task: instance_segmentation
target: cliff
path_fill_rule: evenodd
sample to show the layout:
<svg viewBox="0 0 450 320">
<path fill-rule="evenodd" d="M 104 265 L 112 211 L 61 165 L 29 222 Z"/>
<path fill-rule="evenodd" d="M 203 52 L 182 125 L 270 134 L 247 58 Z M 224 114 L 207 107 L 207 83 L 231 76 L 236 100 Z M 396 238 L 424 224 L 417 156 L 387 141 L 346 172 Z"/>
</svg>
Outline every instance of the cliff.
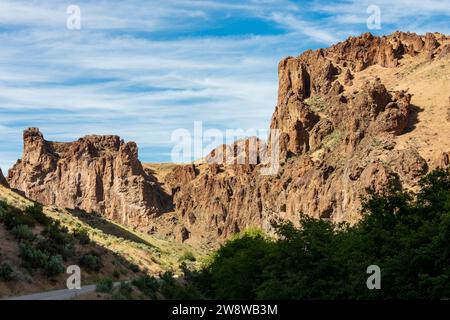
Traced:
<svg viewBox="0 0 450 320">
<path fill-rule="evenodd" d="M 97 136 L 93 135 L 84 137 L 75 142 L 61 143 L 46 141 L 38 128 L 28 128 L 23 135 L 24 141 L 23 156 L 9 172 L 8 179 L 11 188 L 21 191 L 27 197 L 47 205 L 54 205 L 64 208 L 74 208 L 97 213 L 129 226 L 145 226 L 149 220 L 162 212 L 167 204 L 165 196 L 151 176 L 146 174 L 138 158 L 138 149 L 134 142 L 126 143 L 117 136 Z"/>
<path fill-rule="evenodd" d="M 434 167 L 449 165 L 450 138 L 450 37 L 435 32 L 422 36 L 410 33 L 397 32 L 387 36 L 379 37 L 368 34 L 350 38 L 329 48 L 303 52 L 300 56 L 284 58 L 278 66 L 279 83 L 277 104 L 269 128 L 280 130 L 279 153 L 280 168 L 272 175 L 261 175 L 265 154 L 261 157 L 239 149 L 237 144 L 261 146 L 261 141 L 253 138 L 215 149 L 200 164 L 160 166 L 145 170 L 139 161 L 135 143 L 125 143 L 115 136 L 88 136 L 72 143 L 57 143 L 45 141 L 37 128 L 24 131 L 24 156 L 9 173 L 8 178 L 11 187 L 22 191 L 29 197 L 43 203 L 98 212 L 123 223 L 144 228 L 149 232 L 186 241 L 215 242 L 251 226 L 261 227 L 270 233 L 274 222 L 289 220 L 297 223 L 300 212 L 326 220 L 356 222 L 360 217 L 361 198 L 369 187 L 381 191 L 391 181 L 404 188 L 415 189 L 419 178 Z"/>
<path fill-rule="evenodd" d="M 191 165 L 177 168 L 166 178 L 173 191 L 174 205 L 182 222 L 190 237 L 202 240 L 228 236 L 249 226 L 259 226 L 270 232 L 273 222 L 285 220 L 297 222 L 300 212 L 320 218 L 336 221 L 356 222 L 360 217 L 361 198 L 369 187 L 381 191 L 391 180 L 405 188 L 415 188 L 420 177 L 434 167 L 448 165 L 448 153 L 450 149 L 449 94 L 450 82 L 448 76 L 450 68 L 449 59 L 450 37 L 431 33 L 424 36 L 408 33 L 397 32 L 389 36 L 379 37 L 368 34 L 350 38 L 329 48 L 305 52 L 298 57 L 287 57 L 280 62 L 278 70 L 279 78 L 278 102 L 269 128 L 280 130 L 280 154 L 281 168 L 275 176 L 260 175 L 261 164 L 255 165 Z"/>
</svg>

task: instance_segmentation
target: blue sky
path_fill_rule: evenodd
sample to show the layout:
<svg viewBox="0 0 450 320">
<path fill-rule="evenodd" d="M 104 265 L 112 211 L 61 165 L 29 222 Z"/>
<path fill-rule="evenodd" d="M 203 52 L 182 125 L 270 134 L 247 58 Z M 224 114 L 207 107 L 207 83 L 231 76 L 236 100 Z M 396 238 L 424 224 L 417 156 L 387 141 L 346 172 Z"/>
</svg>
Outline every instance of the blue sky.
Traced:
<svg viewBox="0 0 450 320">
<path fill-rule="evenodd" d="M 174 144 L 171 140 L 171 133 L 178 128 L 193 130 L 194 121 L 202 121 L 205 128 L 218 128 L 267 129 L 276 102 L 278 61 L 285 56 L 296 56 L 306 49 L 324 47 L 353 35 L 369 31 L 378 34 L 386 34 L 398 30 L 419 32 L 437 31 L 449 34 L 450 0 L 438 1 L 386 1 L 293 1 L 281 0 L 217 1 L 213 0 L 117 1 L 36 1 L 0 0 L 0 168 L 6 171 L 21 155 L 23 129 L 32 126 L 41 128 L 47 140 L 70 141 L 87 134 L 116 134 L 139 143 L 141 160 L 148 162 L 170 161 L 170 152 Z M 81 30 L 66 29 L 67 7 L 72 4 L 81 7 Z M 379 5 L 381 12 L 381 30 L 368 30 L 366 23 L 368 16 L 366 10 L 369 5 Z"/>
</svg>

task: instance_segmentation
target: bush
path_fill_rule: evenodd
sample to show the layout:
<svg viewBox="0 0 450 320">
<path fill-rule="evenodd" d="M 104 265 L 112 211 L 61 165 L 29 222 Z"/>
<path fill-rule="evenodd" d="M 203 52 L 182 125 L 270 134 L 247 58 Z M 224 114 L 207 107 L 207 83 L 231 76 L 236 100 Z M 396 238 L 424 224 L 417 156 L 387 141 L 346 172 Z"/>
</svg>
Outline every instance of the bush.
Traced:
<svg viewBox="0 0 450 320">
<path fill-rule="evenodd" d="M 19 226 L 15 226 L 11 231 L 11 233 L 16 239 L 21 240 L 29 241 L 33 241 L 35 237 L 33 233 L 30 228 L 26 225 L 17 225 Z"/>
<path fill-rule="evenodd" d="M 44 226 L 49 226 L 52 222 L 53 221 L 50 217 L 46 216 L 43 212 L 43 208 L 41 204 L 35 203 L 34 205 L 30 206 L 29 206 L 25 209 L 24 213 L 27 214 L 40 224 Z"/>
<path fill-rule="evenodd" d="M 80 258 L 79 262 L 81 266 L 86 268 L 91 271 L 99 272 L 103 266 L 102 260 L 100 255 L 94 251 L 92 251 L 86 254 L 85 254 Z"/>
<path fill-rule="evenodd" d="M 101 281 L 97 284 L 96 289 L 97 292 L 106 293 L 111 293 L 113 288 L 113 283 L 112 279 L 108 278 L 104 278 L 106 279 L 99 280 Z"/>
<path fill-rule="evenodd" d="M 56 245 L 61 246 L 65 246 L 73 243 L 73 237 L 69 232 L 67 228 L 61 225 L 59 221 L 55 221 L 46 227 L 42 233 L 43 237 L 44 236 L 50 241 Z"/>
<path fill-rule="evenodd" d="M 39 239 L 36 245 L 36 248 L 51 255 L 61 255 L 64 260 L 66 260 L 71 257 L 75 256 L 75 249 L 73 243 L 71 243 L 64 245 L 58 244 L 46 238 L 39 238 Z"/>
<path fill-rule="evenodd" d="M 3 262 L 0 266 L 0 280 L 5 281 L 11 281 L 13 278 L 13 270 L 11 266 L 6 262 Z"/>
<path fill-rule="evenodd" d="M 74 230 L 73 233 L 74 238 L 78 240 L 81 245 L 88 245 L 90 242 L 90 238 L 88 233 L 86 229 L 82 228 L 78 228 Z"/>
<path fill-rule="evenodd" d="M 198 289 L 190 284 L 182 284 L 177 281 L 173 276 L 172 272 L 168 271 L 161 276 L 161 283 L 159 291 L 165 299 L 172 300 L 196 300 L 204 298 Z"/>
<path fill-rule="evenodd" d="M 20 245 L 20 257 L 21 257 L 23 261 L 25 266 L 33 269 L 44 268 L 45 268 L 47 262 L 49 257 L 46 253 L 40 250 L 35 248 L 31 245 L 27 243 L 24 243 Z"/>
<path fill-rule="evenodd" d="M 371 190 L 363 203 L 363 218 L 353 226 L 301 216 L 299 228 L 290 223 L 277 226 L 278 238 L 273 240 L 257 234 L 247 234 L 229 241 L 213 254 L 207 265 L 199 272 L 200 276 L 188 273 L 185 279 L 212 299 L 407 299 L 450 299 L 450 170 L 435 170 L 422 179 L 419 193 L 406 192 L 393 185 L 380 195 Z M 378 265 L 382 271 L 382 290 L 369 290 L 365 284 L 369 276 L 365 271 L 369 265 Z M 175 297 L 179 298 L 186 293 L 167 274 L 160 292 L 169 299 Z"/>
<path fill-rule="evenodd" d="M 20 209 L 10 206 L 8 206 L 4 211 L 2 215 L 1 214 L 1 219 L 5 226 L 7 230 L 10 230 L 19 225 L 26 225 L 31 228 L 35 227 L 36 222 L 33 217 L 23 214 L 23 213 Z"/>
<path fill-rule="evenodd" d="M 126 282 L 121 282 L 118 288 L 114 289 L 111 299 L 114 300 L 132 300 L 133 298 L 132 294 L 133 290 L 131 286 Z"/>
<path fill-rule="evenodd" d="M 194 255 L 191 251 L 188 251 L 184 252 L 182 256 L 179 259 L 180 262 L 187 261 L 196 261 L 196 259 Z"/>
<path fill-rule="evenodd" d="M 156 298 L 156 294 L 159 288 L 159 284 L 157 279 L 154 277 L 148 275 L 144 275 L 137 278 L 132 281 L 132 285 L 139 289 L 142 293 L 151 299 L 155 299 Z"/>
<path fill-rule="evenodd" d="M 64 266 L 62 257 L 60 255 L 50 256 L 50 258 L 45 265 L 44 270 L 45 274 L 49 277 L 52 277 L 62 273 L 66 270 Z"/>
</svg>

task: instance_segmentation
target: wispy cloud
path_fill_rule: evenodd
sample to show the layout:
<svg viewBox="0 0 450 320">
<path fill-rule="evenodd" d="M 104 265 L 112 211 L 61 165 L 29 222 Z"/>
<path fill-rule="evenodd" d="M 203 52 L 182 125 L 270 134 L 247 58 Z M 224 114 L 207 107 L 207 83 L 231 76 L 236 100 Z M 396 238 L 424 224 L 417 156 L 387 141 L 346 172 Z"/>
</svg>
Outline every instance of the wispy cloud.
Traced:
<svg viewBox="0 0 450 320">
<path fill-rule="evenodd" d="M 0 4 L 0 119 L 0 166 L 5 172 L 21 154 L 21 131 L 28 126 L 39 126 L 48 139 L 69 141 L 86 134 L 117 134 L 128 140 L 135 140 L 141 148 L 140 154 L 143 161 L 168 161 L 172 143 L 170 139 L 172 131 L 178 128 L 192 129 L 194 120 L 201 120 L 206 127 L 227 128 L 267 128 L 276 101 L 277 83 L 277 62 L 284 56 L 298 54 L 305 49 L 321 47 L 367 30 L 365 22 L 367 2 L 353 1 L 337 2 L 272 0 L 224 1 L 209 0 L 125 1 L 62 1 L 52 0 L 31 1 L 3 0 Z M 437 26 L 433 31 L 445 31 L 445 19 L 437 18 L 430 22 L 430 17 L 449 16 L 448 1 L 429 1 L 429 6 L 418 0 L 415 6 L 407 5 L 403 0 L 399 2 L 379 1 L 387 26 L 379 32 L 390 32 L 410 21 L 411 31 Z M 66 29 L 67 7 L 70 3 L 81 7 L 81 30 Z"/>
</svg>

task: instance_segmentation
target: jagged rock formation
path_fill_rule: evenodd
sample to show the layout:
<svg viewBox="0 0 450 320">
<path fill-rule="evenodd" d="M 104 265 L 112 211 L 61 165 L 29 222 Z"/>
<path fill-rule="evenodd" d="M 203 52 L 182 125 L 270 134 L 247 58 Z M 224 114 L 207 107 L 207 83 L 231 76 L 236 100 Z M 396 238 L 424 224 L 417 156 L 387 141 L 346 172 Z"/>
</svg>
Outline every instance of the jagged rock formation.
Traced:
<svg viewBox="0 0 450 320">
<path fill-rule="evenodd" d="M 273 175 L 260 174 L 267 156 L 272 154 L 271 143 L 267 153 L 254 153 L 246 149 L 251 145 L 261 148 L 262 142 L 255 137 L 215 149 L 200 163 L 175 166 L 163 174 L 143 169 L 137 157 L 137 146 L 133 143 L 125 143 L 115 136 L 88 136 L 72 143 L 46 142 L 37 128 L 24 131 L 24 156 L 9 173 L 8 179 L 11 187 L 22 191 L 32 199 L 45 203 L 96 211 L 120 222 L 145 228 L 150 232 L 186 241 L 214 242 L 253 225 L 271 232 L 273 222 L 288 220 L 297 223 L 300 213 L 331 220 L 355 222 L 360 218 L 361 198 L 369 187 L 381 191 L 391 181 L 405 188 L 415 188 L 420 177 L 434 167 L 449 165 L 450 137 L 449 113 L 450 57 L 450 37 L 431 32 L 424 36 L 408 33 L 397 32 L 389 36 L 379 37 L 368 34 L 350 38 L 327 49 L 309 50 L 297 57 L 287 57 L 280 62 L 278 70 L 279 79 L 278 100 L 269 128 L 279 130 L 279 170 Z M 161 215 L 172 203 L 174 210 Z"/>
<path fill-rule="evenodd" d="M 157 187 L 151 176 L 146 174 L 138 158 L 138 149 L 134 142 L 126 143 L 117 136 L 97 136 L 93 135 L 84 137 L 75 142 L 61 143 L 46 141 L 38 128 L 30 128 L 24 131 L 24 143 L 23 156 L 9 172 L 8 178 L 11 188 L 21 191 L 28 197 L 43 204 L 59 206 L 65 208 L 75 208 L 98 213 L 124 224 L 131 226 L 140 226 L 147 225 L 150 219 L 161 212 L 166 204 L 164 196 Z"/>
<path fill-rule="evenodd" d="M 270 232 L 272 222 L 282 220 L 298 221 L 299 212 L 317 217 L 339 221 L 355 222 L 359 219 L 361 199 L 367 188 L 382 190 L 391 181 L 407 188 L 414 188 L 422 175 L 435 165 L 436 161 L 424 158 L 424 152 L 413 143 L 401 143 L 407 132 L 414 130 L 417 107 L 411 104 L 412 95 L 405 90 L 388 89 L 380 77 L 385 70 L 407 70 L 414 60 L 426 65 L 445 55 L 450 38 L 440 34 L 421 35 L 397 32 L 387 37 L 376 37 L 369 34 L 350 38 L 327 49 L 310 50 L 295 58 L 290 56 L 279 63 L 279 79 L 278 102 L 269 128 L 281 130 L 280 145 L 280 157 L 282 165 L 277 175 L 265 176 L 260 174 L 261 165 L 235 165 L 207 164 L 178 167 L 165 179 L 172 189 L 175 207 L 178 211 L 179 220 L 192 238 L 199 237 L 205 238 L 226 237 L 249 226 L 260 226 Z M 227 149 L 229 154 L 233 154 L 234 146 L 218 148 L 220 157 Z M 445 153 L 437 162 L 442 166 L 449 162 Z M 363 73 L 367 69 L 374 70 L 374 75 L 370 77 Z M 434 151 L 444 151 L 437 144 Z"/>
<path fill-rule="evenodd" d="M 0 185 L 6 186 L 8 185 L 7 181 L 3 175 L 1 168 L 0 171 Z"/>
</svg>

